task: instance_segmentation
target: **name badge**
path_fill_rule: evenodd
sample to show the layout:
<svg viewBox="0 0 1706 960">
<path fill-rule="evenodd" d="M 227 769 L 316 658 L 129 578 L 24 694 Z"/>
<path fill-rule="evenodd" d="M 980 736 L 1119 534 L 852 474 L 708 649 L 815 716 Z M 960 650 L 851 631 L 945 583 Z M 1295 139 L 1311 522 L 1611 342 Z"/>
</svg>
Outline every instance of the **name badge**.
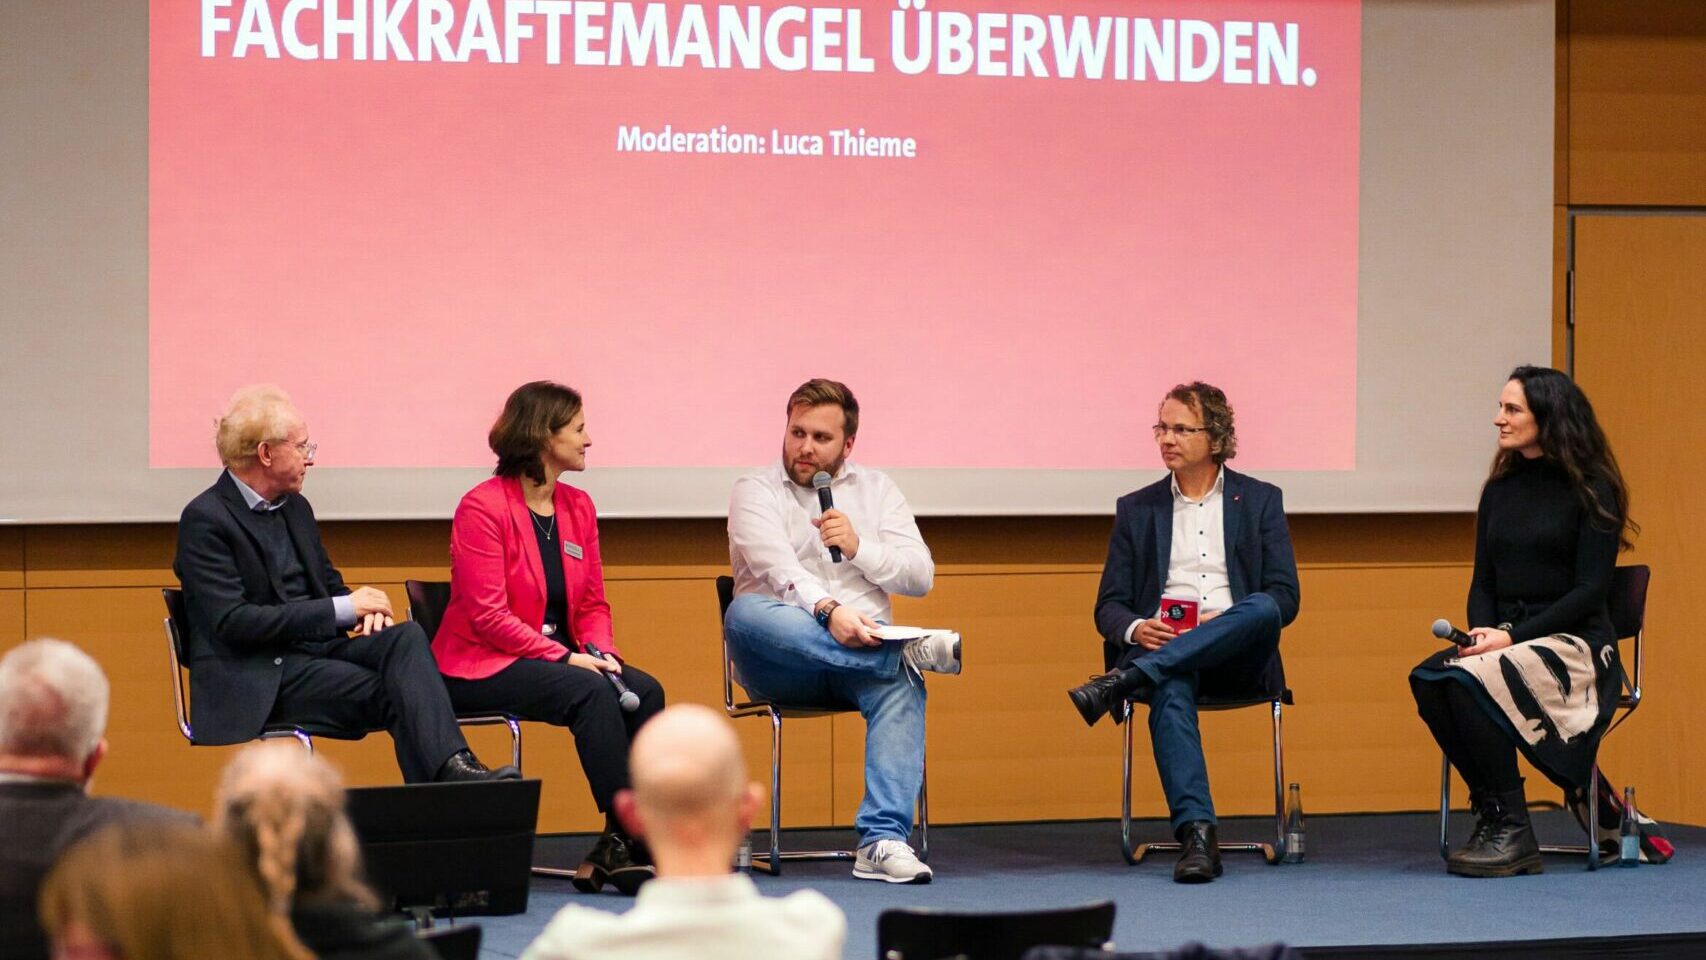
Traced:
<svg viewBox="0 0 1706 960">
<path fill-rule="evenodd" d="M 583 558 L 583 550 L 581 546 L 572 542 L 565 540 L 563 544 L 563 550 L 566 555 L 578 560 Z"/>
</svg>

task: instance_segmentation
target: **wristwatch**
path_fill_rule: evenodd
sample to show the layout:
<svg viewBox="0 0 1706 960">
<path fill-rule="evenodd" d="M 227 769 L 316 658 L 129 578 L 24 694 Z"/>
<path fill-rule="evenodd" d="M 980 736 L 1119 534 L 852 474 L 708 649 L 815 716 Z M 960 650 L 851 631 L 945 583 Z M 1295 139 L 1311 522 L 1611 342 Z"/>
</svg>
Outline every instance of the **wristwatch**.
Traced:
<svg viewBox="0 0 1706 960">
<path fill-rule="evenodd" d="M 831 599 L 817 610 L 814 614 L 814 616 L 818 624 L 825 629 L 828 629 L 832 613 L 840 605 L 839 601 Z"/>
</svg>

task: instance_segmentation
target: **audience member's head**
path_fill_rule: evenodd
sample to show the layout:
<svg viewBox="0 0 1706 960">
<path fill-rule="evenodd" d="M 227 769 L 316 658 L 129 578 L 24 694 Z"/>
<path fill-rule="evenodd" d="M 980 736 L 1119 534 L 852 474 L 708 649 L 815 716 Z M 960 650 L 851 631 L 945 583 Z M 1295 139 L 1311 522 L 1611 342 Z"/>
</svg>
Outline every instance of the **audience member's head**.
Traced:
<svg viewBox="0 0 1706 960">
<path fill-rule="evenodd" d="M 618 795 L 617 807 L 624 820 L 650 843 L 661 876 L 726 873 L 735 849 L 750 828 L 751 816 L 762 798 L 762 788 L 748 780 L 739 742 L 727 717 L 701 705 L 686 704 L 669 707 L 640 729 L 629 752 L 633 789 Z"/>
<path fill-rule="evenodd" d="M 0 658 L 0 772 L 87 783 L 106 750 L 104 735 L 109 703 L 109 682 L 93 659 L 71 644 L 45 638 L 24 643 Z"/>
<path fill-rule="evenodd" d="M 259 960 L 312 960 L 283 920 L 267 911 L 257 884 L 235 850 L 204 830 L 187 824 L 127 823 L 106 828 L 73 847 L 60 860 L 42 885 L 38 914 L 58 957 L 76 957 L 85 960 L 227 960 L 236 956 Z"/>
<path fill-rule="evenodd" d="M 213 828 L 243 855 L 275 912 L 287 916 L 293 904 L 308 901 L 344 901 L 368 908 L 375 906 L 375 898 L 360 878 L 361 866 L 358 841 L 345 811 L 345 792 L 340 776 L 328 762 L 303 751 L 294 744 L 260 743 L 244 748 L 226 768 L 217 791 Z"/>
</svg>

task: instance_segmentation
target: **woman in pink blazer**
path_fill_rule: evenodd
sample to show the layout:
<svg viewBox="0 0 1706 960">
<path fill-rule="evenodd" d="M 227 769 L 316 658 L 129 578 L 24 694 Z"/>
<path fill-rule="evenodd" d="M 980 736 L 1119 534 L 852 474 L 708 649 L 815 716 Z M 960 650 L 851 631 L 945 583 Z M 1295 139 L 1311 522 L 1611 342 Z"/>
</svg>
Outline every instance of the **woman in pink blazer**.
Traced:
<svg viewBox="0 0 1706 960">
<path fill-rule="evenodd" d="M 614 815 L 613 796 L 629 785 L 628 749 L 636 729 L 665 706 L 662 686 L 652 677 L 622 662 L 613 638 L 610 611 L 604 593 L 596 514 L 586 493 L 557 480 L 564 471 L 584 471 L 589 443 L 580 394 L 561 384 L 538 380 L 513 391 L 487 439 L 498 460 L 495 476 L 467 492 L 456 509 L 451 532 L 451 598 L 431 648 L 457 711 L 501 711 L 570 728 L 598 810 L 606 814 L 605 829 L 573 880 L 578 890 L 596 893 L 607 880 L 629 895 L 654 874 L 644 843 L 627 836 Z M 625 712 L 607 674 L 619 677 L 638 699 L 637 708 Z"/>
</svg>

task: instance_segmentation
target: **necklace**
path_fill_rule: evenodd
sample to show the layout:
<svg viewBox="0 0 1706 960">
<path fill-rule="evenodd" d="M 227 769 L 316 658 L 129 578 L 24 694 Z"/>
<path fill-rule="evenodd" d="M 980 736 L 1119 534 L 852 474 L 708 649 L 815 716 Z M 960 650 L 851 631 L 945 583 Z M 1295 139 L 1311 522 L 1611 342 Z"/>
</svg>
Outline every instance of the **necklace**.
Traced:
<svg viewBox="0 0 1706 960">
<path fill-rule="evenodd" d="M 547 541 L 554 541 L 554 535 L 556 523 L 556 518 L 554 512 L 550 517 L 548 522 L 542 522 L 538 514 L 529 509 L 528 512 L 538 532 L 542 534 Z"/>
</svg>

